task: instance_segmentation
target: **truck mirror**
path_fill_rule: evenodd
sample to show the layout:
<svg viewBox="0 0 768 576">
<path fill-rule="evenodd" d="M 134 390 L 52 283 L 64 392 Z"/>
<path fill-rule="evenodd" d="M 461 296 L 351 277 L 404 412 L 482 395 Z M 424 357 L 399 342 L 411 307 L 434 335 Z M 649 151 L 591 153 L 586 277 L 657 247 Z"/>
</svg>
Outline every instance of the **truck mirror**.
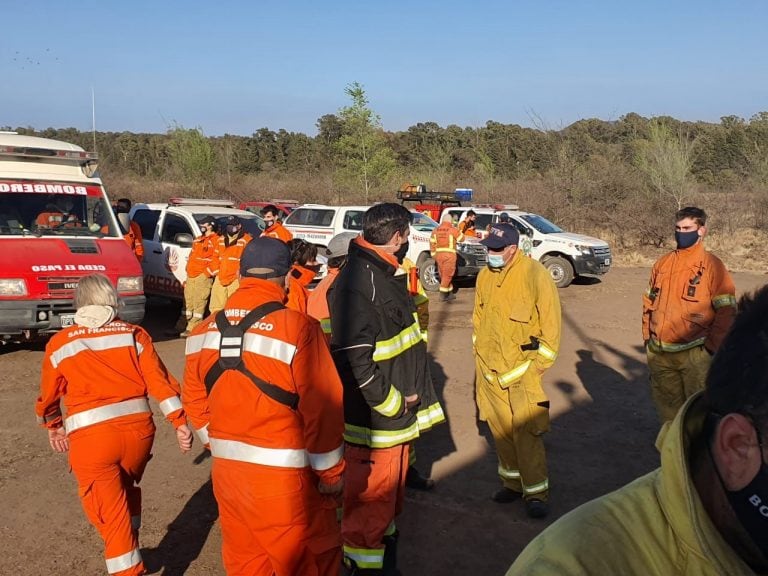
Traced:
<svg viewBox="0 0 768 576">
<path fill-rule="evenodd" d="M 191 247 L 193 243 L 193 238 L 191 234 L 187 233 L 177 233 L 174 237 L 174 243 L 182 247 Z"/>
<path fill-rule="evenodd" d="M 130 228 L 130 219 L 128 213 L 117 213 L 117 219 L 123 234 L 126 234 Z"/>
</svg>

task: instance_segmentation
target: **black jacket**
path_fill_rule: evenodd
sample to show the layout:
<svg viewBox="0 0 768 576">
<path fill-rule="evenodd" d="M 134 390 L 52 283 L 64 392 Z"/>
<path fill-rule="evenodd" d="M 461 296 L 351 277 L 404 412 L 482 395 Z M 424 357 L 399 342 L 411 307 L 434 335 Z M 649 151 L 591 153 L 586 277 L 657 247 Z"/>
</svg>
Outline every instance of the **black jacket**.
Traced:
<svg viewBox="0 0 768 576">
<path fill-rule="evenodd" d="M 345 439 L 351 443 L 380 448 L 406 443 L 445 418 L 435 393 L 429 369 L 426 344 L 422 339 L 415 306 L 406 286 L 406 276 L 371 250 L 352 241 L 349 251 L 348 261 L 329 290 L 328 299 L 332 329 L 331 351 L 344 387 Z M 418 404 L 406 407 L 405 396 L 418 395 Z"/>
</svg>

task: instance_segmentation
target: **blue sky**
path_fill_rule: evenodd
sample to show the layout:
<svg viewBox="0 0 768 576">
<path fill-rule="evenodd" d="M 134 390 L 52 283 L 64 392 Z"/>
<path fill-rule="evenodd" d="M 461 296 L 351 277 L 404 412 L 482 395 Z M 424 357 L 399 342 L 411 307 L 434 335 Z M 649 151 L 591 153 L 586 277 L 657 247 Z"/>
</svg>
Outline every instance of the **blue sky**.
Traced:
<svg viewBox="0 0 768 576">
<path fill-rule="evenodd" d="M 402 130 L 421 121 L 479 127 L 488 120 L 557 129 L 581 118 L 617 119 L 630 111 L 647 116 L 670 115 L 680 119 L 715 121 L 728 114 L 747 118 L 768 108 L 768 2 L 753 0 L 735 2 L 650 0 L 628 3 L 613 1 L 361 1 L 219 0 L 215 2 L 157 0 L 4 2 L 0 40 L 0 125 L 91 129 L 91 86 L 96 94 L 96 129 L 108 131 L 165 132 L 171 124 L 202 128 L 207 135 L 250 134 L 262 127 L 316 134 L 316 119 L 349 104 L 343 89 L 353 81 L 361 82 L 385 129 Z"/>
</svg>

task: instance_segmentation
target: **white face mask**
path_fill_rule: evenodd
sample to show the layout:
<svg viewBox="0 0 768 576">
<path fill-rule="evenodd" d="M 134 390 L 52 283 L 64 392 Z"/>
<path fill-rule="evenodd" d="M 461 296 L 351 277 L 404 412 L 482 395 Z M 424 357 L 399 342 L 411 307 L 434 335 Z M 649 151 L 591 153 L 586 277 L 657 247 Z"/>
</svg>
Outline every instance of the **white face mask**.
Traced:
<svg viewBox="0 0 768 576">
<path fill-rule="evenodd" d="M 488 254 L 487 261 L 488 267 L 497 269 L 504 267 L 505 263 L 505 259 L 503 254 L 496 255 Z"/>
</svg>

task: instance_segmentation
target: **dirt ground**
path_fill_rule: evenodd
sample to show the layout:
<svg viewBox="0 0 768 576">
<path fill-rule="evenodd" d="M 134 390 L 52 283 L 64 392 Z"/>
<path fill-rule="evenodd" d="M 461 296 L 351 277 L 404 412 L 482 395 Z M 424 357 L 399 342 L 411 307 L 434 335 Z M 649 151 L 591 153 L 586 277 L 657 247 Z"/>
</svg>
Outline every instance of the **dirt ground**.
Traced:
<svg viewBox="0 0 768 576">
<path fill-rule="evenodd" d="M 653 445 L 658 426 L 649 394 L 640 334 L 640 297 L 649 276 L 648 268 L 616 268 L 597 282 L 575 284 L 560 291 L 563 307 L 563 342 L 557 363 L 544 377 L 552 408 L 552 430 L 546 441 L 550 466 L 551 514 L 545 521 L 528 520 L 520 503 L 497 505 L 488 496 L 499 486 L 494 453 L 487 428 L 477 421 L 473 393 L 473 363 L 470 350 L 472 288 L 462 289 L 457 300 L 448 304 L 436 302 L 431 305 L 430 348 L 435 379 L 449 421 L 417 441 L 419 468 L 439 481 L 433 493 L 409 492 L 399 526 L 401 531 L 400 566 L 404 576 L 448 574 L 503 574 L 522 548 L 548 524 L 581 503 L 612 490 L 658 466 L 658 457 Z M 6 346 L 0 349 L 0 495 L 5 504 L 0 526 L 0 552 L 3 574 L 105 574 L 100 540 L 83 515 L 65 456 L 50 452 L 44 431 L 36 426 L 33 410 L 43 353 L 41 346 Z M 223 574 L 219 551 L 221 538 L 209 475 L 210 461 L 198 443 L 187 457 L 178 453 L 170 426 L 163 422 L 155 409 L 158 431 L 153 455 L 143 482 L 144 508 L 141 547 L 151 573 L 189 576 Z M 154 301 L 145 320 L 169 369 L 180 379 L 183 369 L 183 341 L 163 336 L 175 319 L 175 307 Z M 733 276 L 740 292 L 753 290 L 768 280 L 765 275 L 738 273 Z"/>
</svg>

